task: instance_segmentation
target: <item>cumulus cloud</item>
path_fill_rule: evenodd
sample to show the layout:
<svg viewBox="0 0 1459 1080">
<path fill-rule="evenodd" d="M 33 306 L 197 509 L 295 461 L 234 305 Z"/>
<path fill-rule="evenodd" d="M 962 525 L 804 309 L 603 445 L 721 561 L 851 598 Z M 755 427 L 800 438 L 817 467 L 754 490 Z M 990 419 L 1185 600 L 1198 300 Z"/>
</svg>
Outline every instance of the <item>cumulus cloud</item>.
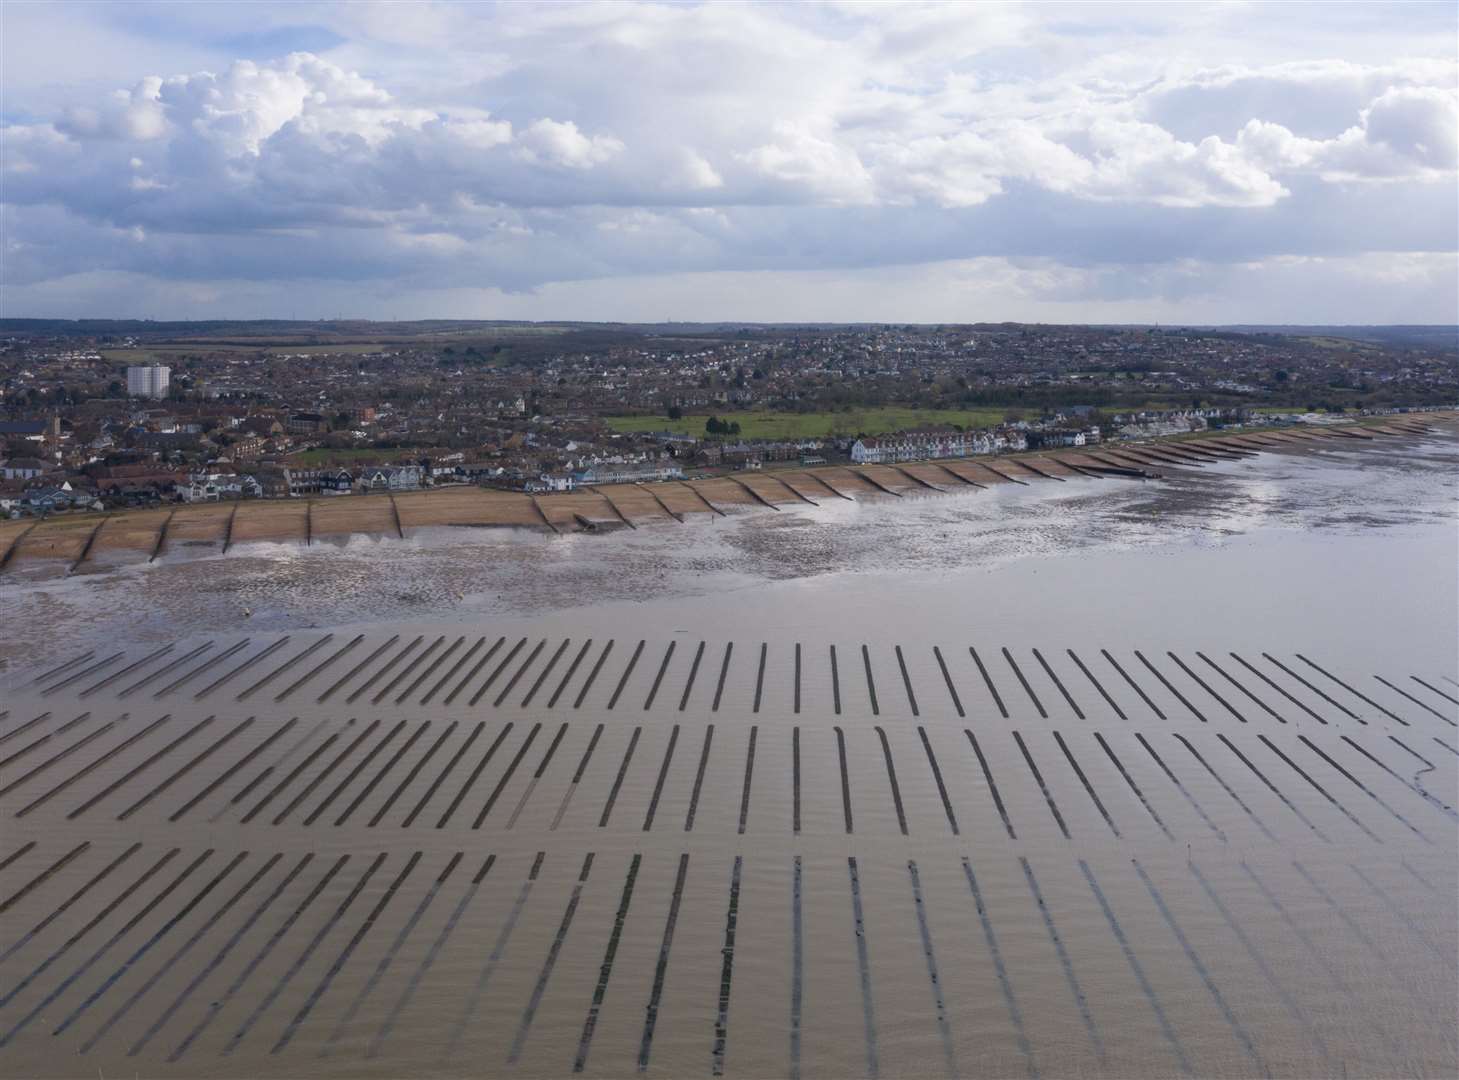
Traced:
<svg viewBox="0 0 1459 1080">
<path fill-rule="evenodd" d="M 329 53 L 220 58 L 204 70 L 158 68 L 117 88 L 79 83 L 71 101 L 51 104 L 49 84 L 6 81 L 10 125 L 0 130 L 7 235 L 17 244 L 5 264 L 3 288 L 99 270 L 203 281 L 241 274 L 259 280 L 392 280 L 449 291 L 468 281 L 519 291 L 554 282 L 673 272 L 855 269 L 923 261 L 1039 256 L 1071 265 L 1290 256 L 1355 257 L 1373 243 L 1452 252 L 1459 113 L 1453 40 L 1433 53 L 1432 12 L 1415 12 L 1409 60 L 1395 62 L 1391 26 L 1342 11 L 1303 53 L 1279 36 L 1245 47 L 1251 24 L 1226 9 L 1150 9 L 1137 20 L 1115 12 L 1033 6 L 917 4 L 796 7 L 631 4 L 488 7 L 417 5 L 409 36 L 391 35 L 400 18 L 374 5 L 310 8 Z M 1402 190 L 1402 203 L 1440 208 L 1423 231 L 1370 207 L 1369 189 Z M 208 40 L 260 41 L 252 26 L 232 25 Z M 259 20 L 296 18 L 295 9 L 258 8 Z M 200 29 L 210 13 L 188 9 Z M 1382 219 L 1387 239 L 1368 237 Z"/>
</svg>

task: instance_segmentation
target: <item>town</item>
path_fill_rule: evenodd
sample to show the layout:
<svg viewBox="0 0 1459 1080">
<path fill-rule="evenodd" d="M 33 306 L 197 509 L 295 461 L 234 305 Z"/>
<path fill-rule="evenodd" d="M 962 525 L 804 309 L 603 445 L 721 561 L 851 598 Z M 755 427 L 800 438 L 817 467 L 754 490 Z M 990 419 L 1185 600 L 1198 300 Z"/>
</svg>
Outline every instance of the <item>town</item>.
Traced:
<svg viewBox="0 0 1459 1080">
<path fill-rule="evenodd" d="M 1454 334 L 1428 328 L 1369 328 L 1349 339 L 1322 328 L 1287 328 L 1285 332 L 986 324 L 967 326 L 628 326 L 467 323 L 291 323 L 173 324 L 10 320 L 0 324 L 0 512 L 10 517 L 249 498 L 324 497 L 469 483 L 532 492 L 831 462 L 872 464 L 985 455 L 1223 428 L 1447 406 L 1459 398 Z"/>
</svg>

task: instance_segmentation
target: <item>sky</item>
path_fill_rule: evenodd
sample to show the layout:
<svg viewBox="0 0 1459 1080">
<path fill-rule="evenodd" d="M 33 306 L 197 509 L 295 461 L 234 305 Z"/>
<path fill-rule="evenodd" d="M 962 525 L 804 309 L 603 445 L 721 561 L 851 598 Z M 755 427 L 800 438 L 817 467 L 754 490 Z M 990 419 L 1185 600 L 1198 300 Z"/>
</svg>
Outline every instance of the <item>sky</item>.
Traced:
<svg viewBox="0 0 1459 1080">
<path fill-rule="evenodd" d="M 1453 3 L 875 4 L 514 3 L 6 3 L 0 6 L 0 309 L 4 317 L 861 321 L 894 322 L 1459 323 L 1459 6 Z"/>
</svg>

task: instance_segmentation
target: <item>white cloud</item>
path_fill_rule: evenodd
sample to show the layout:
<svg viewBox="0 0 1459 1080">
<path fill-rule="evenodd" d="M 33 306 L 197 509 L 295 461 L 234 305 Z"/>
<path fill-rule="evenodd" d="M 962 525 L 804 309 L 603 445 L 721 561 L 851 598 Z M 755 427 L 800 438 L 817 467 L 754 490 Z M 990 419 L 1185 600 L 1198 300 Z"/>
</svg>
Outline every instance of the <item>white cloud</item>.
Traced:
<svg viewBox="0 0 1459 1080">
<path fill-rule="evenodd" d="M 1352 257 L 1382 247 L 1453 251 L 1458 119 L 1453 11 L 1345 7 L 1317 19 L 1286 8 L 1105 8 L 1088 6 L 932 4 L 789 6 L 616 3 L 489 7 L 451 4 L 389 5 L 255 5 L 247 17 L 198 5 L 178 10 L 190 38 L 169 49 L 147 34 L 146 8 L 68 6 L 59 16 L 93 58 L 96 77 L 126 75 L 106 90 L 71 76 L 64 95 L 14 40 L 44 47 L 42 24 L 6 13 L 4 85 L 10 125 L 0 130 L 7 234 L 22 245 L 3 269 L 8 309 L 17 284 L 71 278 L 86 268 L 178 280 L 252 279 L 377 280 L 449 290 L 482 280 L 515 291 L 555 282 L 662 273 L 764 272 L 773 267 L 860 273 L 871 267 L 977 258 L 1042 258 L 1057 266 L 1186 264 L 1213 281 L 1211 266 L 1288 256 Z M 271 28 L 306 22 L 339 42 L 327 51 L 233 56 L 226 44 L 257 24 Z M 1406 203 L 1428 214 L 1427 231 L 1398 210 Z M 137 228 L 147 243 L 119 242 Z M 138 76 L 134 54 L 153 66 Z"/>
</svg>

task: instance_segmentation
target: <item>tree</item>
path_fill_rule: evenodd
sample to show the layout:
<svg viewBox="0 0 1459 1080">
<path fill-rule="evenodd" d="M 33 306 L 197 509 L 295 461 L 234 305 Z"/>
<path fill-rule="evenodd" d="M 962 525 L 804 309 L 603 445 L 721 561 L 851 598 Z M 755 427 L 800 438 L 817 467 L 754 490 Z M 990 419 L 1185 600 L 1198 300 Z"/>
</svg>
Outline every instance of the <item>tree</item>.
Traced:
<svg viewBox="0 0 1459 1080">
<path fill-rule="evenodd" d="M 668 408 L 667 413 L 668 419 L 672 421 L 677 421 L 683 418 L 683 409 L 676 405 Z"/>
</svg>

